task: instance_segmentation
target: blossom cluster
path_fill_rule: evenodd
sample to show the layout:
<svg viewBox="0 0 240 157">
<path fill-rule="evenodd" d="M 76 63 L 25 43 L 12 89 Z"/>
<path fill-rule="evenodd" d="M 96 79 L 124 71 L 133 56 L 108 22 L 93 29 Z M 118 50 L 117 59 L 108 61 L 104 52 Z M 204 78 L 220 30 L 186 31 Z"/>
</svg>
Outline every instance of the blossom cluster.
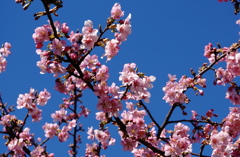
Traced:
<svg viewBox="0 0 240 157">
<path fill-rule="evenodd" d="M 69 145 L 70 149 L 68 152 L 70 156 L 76 156 L 78 145 L 81 141 L 81 137 L 78 132 L 83 130 L 80 121 L 80 117 L 88 117 L 90 111 L 83 105 L 77 106 L 78 102 L 82 103 L 81 98 L 85 90 L 89 89 L 95 94 L 98 99 L 96 108 L 100 111 L 96 113 L 96 119 L 99 120 L 99 129 L 95 129 L 91 126 L 87 130 L 88 139 L 94 141 L 92 144 L 86 144 L 85 156 L 104 157 L 106 155 L 100 155 L 100 149 L 106 149 L 117 141 L 111 136 L 107 125 L 112 124 L 118 128 L 118 132 L 120 136 L 120 142 L 124 151 L 129 151 L 137 157 L 144 156 L 158 156 L 187 157 L 194 153 L 192 149 L 193 143 L 200 142 L 204 145 L 209 145 L 213 148 L 212 156 L 240 156 L 240 139 L 238 139 L 240 131 L 240 109 L 236 107 L 230 108 L 230 114 L 220 123 L 212 122 L 211 117 L 217 117 L 213 109 L 208 110 L 205 116 L 200 116 L 196 111 L 192 111 L 192 116 L 190 120 L 169 121 L 174 108 L 173 105 L 177 104 L 183 111 L 185 106 L 181 106 L 181 104 L 190 102 L 185 93 L 189 88 L 193 89 L 197 94 L 204 95 L 203 91 L 196 86 L 206 88 L 206 80 L 201 75 L 197 75 L 192 71 L 193 77 L 182 76 L 178 82 L 175 75 L 169 75 L 169 80 L 163 88 L 164 94 L 163 99 L 172 106 L 162 126 L 156 122 L 142 100 L 148 103 L 151 96 L 149 89 L 153 88 L 153 82 L 157 79 L 153 76 L 147 76 L 143 73 L 139 72 L 135 63 L 129 63 L 124 65 L 123 69 L 120 73 L 119 79 L 123 85 L 119 86 L 114 83 L 108 85 L 110 75 L 108 66 L 103 64 L 98 60 L 98 56 L 91 51 L 97 46 L 104 48 L 104 53 L 101 58 L 106 57 L 106 61 L 109 61 L 118 54 L 122 42 L 126 41 L 132 32 L 131 19 L 131 13 L 125 19 L 121 19 L 124 15 L 120 3 L 115 3 L 111 10 L 110 16 L 107 20 L 107 25 L 103 30 L 101 26 L 96 30 L 91 20 L 86 20 L 81 30 L 75 32 L 70 30 L 67 23 L 54 22 L 50 20 L 48 24 L 36 28 L 32 36 L 37 49 L 36 52 L 40 57 L 40 61 L 36 62 L 41 74 L 52 73 L 55 78 L 55 90 L 66 95 L 68 97 L 63 99 L 63 103 L 59 105 L 60 109 L 51 114 L 54 123 L 45 122 L 42 128 L 45 134 L 46 139 L 43 143 L 56 136 L 60 142 L 64 142 L 68 140 L 71 135 L 74 143 Z M 46 105 L 52 95 L 46 90 L 39 92 L 32 88 L 29 93 L 20 94 L 17 100 L 17 109 L 27 108 L 28 114 L 24 121 L 18 120 L 15 115 L 10 115 L 11 109 L 6 109 L 4 104 L 0 102 L 2 114 L 0 117 L 0 125 L 3 125 L 3 133 L 7 134 L 6 139 L 9 139 L 6 143 L 11 155 L 16 156 L 25 156 L 26 152 L 29 156 L 40 157 L 46 156 L 53 157 L 55 154 L 46 152 L 46 148 L 40 144 L 38 145 L 26 124 L 28 115 L 31 115 L 33 122 L 38 121 L 42 119 L 42 111 L 37 107 Z M 234 46 L 221 48 L 213 48 L 211 43 L 204 48 L 204 56 L 208 59 L 210 64 L 217 64 L 219 61 L 226 62 L 226 68 L 221 67 L 215 70 L 215 84 L 222 85 L 230 84 L 226 96 L 234 104 L 240 104 L 240 98 L 239 94 L 240 88 L 237 84 L 233 82 L 236 77 L 240 75 L 240 55 Z M 6 67 L 6 58 L 10 53 L 11 44 L 5 43 L 0 50 L 0 73 L 4 71 Z M 102 37 L 107 30 L 111 30 L 114 35 L 113 39 Z M 190 127 L 180 122 L 190 122 L 193 127 L 191 136 L 189 135 Z M 166 130 L 166 126 L 171 123 L 175 123 L 174 130 Z M 199 69 L 201 72 L 207 69 L 206 65 Z M 146 118 L 148 115 L 152 122 L 148 124 Z M 42 50 L 44 44 L 47 44 L 47 50 Z M 26 3 L 22 0 L 16 0 L 17 3 Z M 47 5 L 56 3 L 59 1 L 52 1 Z M 220 2 L 229 0 L 218 0 Z M 126 105 L 122 102 L 126 100 Z M 42 140 L 38 138 L 38 143 Z M 51 13 L 55 13 L 53 9 Z"/>
<path fill-rule="evenodd" d="M 202 90 L 195 87 L 195 85 L 199 85 L 204 88 L 206 87 L 206 79 L 200 77 L 196 80 L 195 80 L 192 78 L 184 76 L 177 82 L 176 81 L 177 79 L 175 75 L 170 75 L 169 73 L 168 78 L 169 76 L 169 81 L 167 82 L 165 87 L 163 87 L 163 90 L 165 94 L 163 98 L 164 100 L 172 106 L 173 104 L 178 103 L 182 104 L 184 103 L 188 103 L 188 101 L 189 101 L 187 97 L 184 93 L 188 88 L 192 88 L 196 90 L 201 94 L 199 95 L 203 95 L 203 91 Z"/>
<path fill-rule="evenodd" d="M 128 92 L 125 97 L 127 98 L 125 99 L 142 100 L 142 98 L 145 102 L 149 102 L 149 99 L 151 96 L 150 92 L 147 90 L 150 89 L 154 86 L 151 83 L 155 81 L 157 79 L 153 76 L 145 76 L 145 74 L 141 73 L 137 73 L 136 68 L 136 64 L 134 63 L 128 63 L 130 64 L 125 64 L 122 72 L 120 72 L 121 76 L 120 74 L 119 80 L 122 81 L 122 85 L 126 87 L 130 87 L 130 91 L 132 92 Z"/>
<path fill-rule="evenodd" d="M 174 126 L 174 132 L 170 138 L 170 142 L 164 145 L 163 146 L 163 150 L 165 151 L 165 155 L 168 156 L 174 157 L 183 156 L 183 155 L 185 156 L 191 153 L 192 151 L 192 143 L 187 132 L 189 132 L 190 128 L 184 124 L 178 123 Z"/>
<path fill-rule="evenodd" d="M 3 45 L 1 49 L 0 47 L 0 73 L 4 72 L 6 69 L 7 64 L 6 57 L 11 54 L 10 47 L 11 49 L 11 44 L 7 42 L 4 44 Z"/>
<path fill-rule="evenodd" d="M 62 129 L 60 129 L 58 124 L 56 123 L 44 123 L 46 124 L 42 126 L 42 127 L 45 133 L 45 137 L 50 138 L 50 139 L 54 137 L 55 135 L 59 137 L 58 138 L 60 142 L 64 142 L 70 137 L 69 135 L 69 131 L 73 130 L 71 129 L 75 127 L 76 127 L 76 120 L 74 119 L 71 121 L 69 121 L 67 126 L 63 126 Z"/>
<path fill-rule="evenodd" d="M 37 106 L 37 105 L 41 105 L 42 106 L 46 105 L 48 101 L 51 97 L 51 94 L 45 89 L 37 94 L 36 90 L 32 88 L 31 88 L 29 93 L 21 94 L 19 96 L 17 100 L 17 108 L 20 109 L 24 108 L 28 109 L 28 114 L 32 116 L 32 121 L 38 121 L 42 119 L 41 114 L 42 116 L 42 110 L 40 110 Z"/>
<path fill-rule="evenodd" d="M 240 155 L 239 148 L 239 139 L 238 135 L 240 134 L 240 130 L 239 126 L 240 122 L 239 118 L 240 114 L 240 108 L 238 107 L 230 107 L 230 112 L 226 118 L 225 117 L 223 125 L 220 131 L 215 130 L 211 132 L 210 143 L 210 144 L 213 149 L 212 156 L 218 156 L 216 157 L 225 156 L 238 156 Z M 236 139 L 237 137 L 237 140 L 233 140 Z"/>
<path fill-rule="evenodd" d="M 211 42 L 209 44 L 205 46 L 205 50 L 204 56 L 208 58 L 210 63 L 221 61 L 226 63 L 226 67 L 220 67 L 216 69 L 215 70 L 215 77 L 214 84 L 221 85 L 231 84 L 226 93 L 226 98 L 230 100 L 230 102 L 236 105 L 240 104 L 239 88 L 235 82 L 233 81 L 236 77 L 240 76 L 240 54 L 237 49 L 234 48 L 238 45 L 234 44 L 230 47 L 219 48 L 219 49 L 212 47 L 212 46 Z M 216 59 L 221 58 L 218 60 Z"/>
</svg>

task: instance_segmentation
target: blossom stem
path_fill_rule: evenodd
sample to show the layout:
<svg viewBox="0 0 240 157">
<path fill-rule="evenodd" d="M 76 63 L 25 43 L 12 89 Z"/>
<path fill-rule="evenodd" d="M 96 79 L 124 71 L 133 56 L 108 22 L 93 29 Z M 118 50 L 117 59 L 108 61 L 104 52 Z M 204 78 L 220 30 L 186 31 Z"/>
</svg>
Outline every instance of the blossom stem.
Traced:
<svg viewBox="0 0 240 157">
<path fill-rule="evenodd" d="M 51 12 L 50 14 L 49 9 L 48 2 L 47 1 L 49 0 L 41 0 L 43 4 L 47 14 L 48 18 L 50 22 L 50 24 L 54 33 L 54 37 L 58 39 L 60 38 L 58 37 L 56 29 L 54 25 L 53 20 L 51 16 Z"/>
<path fill-rule="evenodd" d="M 157 137 L 159 139 L 161 134 L 163 130 L 166 126 L 167 125 L 172 114 L 175 108 L 181 104 L 177 103 L 174 103 L 176 104 L 173 104 L 166 117 L 160 129 L 158 130 Z"/>
<path fill-rule="evenodd" d="M 151 119 L 160 131 L 161 127 L 153 117 L 151 113 L 142 101 L 141 99 L 139 102 L 142 107 L 143 105 L 143 107 L 146 111 L 150 117 Z M 158 136 L 157 135 L 157 137 L 158 137 Z"/>
</svg>

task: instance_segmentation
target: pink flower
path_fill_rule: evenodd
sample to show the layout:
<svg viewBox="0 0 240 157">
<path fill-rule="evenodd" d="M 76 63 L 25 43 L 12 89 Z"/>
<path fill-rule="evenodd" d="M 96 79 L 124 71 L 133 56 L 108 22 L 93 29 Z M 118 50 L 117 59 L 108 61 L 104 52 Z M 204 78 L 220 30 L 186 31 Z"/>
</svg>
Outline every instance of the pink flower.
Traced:
<svg viewBox="0 0 240 157">
<path fill-rule="evenodd" d="M 121 102 L 117 99 L 106 100 L 102 99 L 98 99 L 97 109 L 100 111 L 102 111 L 109 114 L 109 116 L 118 116 L 118 112 L 122 110 L 122 106 Z"/>
<path fill-rule="evenodd" d="M 0 120 L 1 120 L 0 123 L 0 125 L 6 126 L 10 126 L 11 125 L 11 121 L 16 120 L 17 119 L 15 115 L 11 115 L 7 114 L 3 116 L 2 116 Z"/>
<path fill-rule="evenodd" d="M 60 41 L 56 38 L 54 38 L 51 45 L 50 44 L 50 49 L 54 50 L 54 54 L 57 55 L 61 55 L 61 53 L 64 49 L 64 47 L 66 44 L 67 43 L 63 40 Z"/>
<path fill-rule="evenodd" d="M 101 112 L 97 112 L 96 115 L 96 119 L 100 121 L 107 121 L 106 114 L 107 113 Z"/>
<path fill-rule="evenodd" d="M 4 72 L 6 69 L 7 63 L 6 58 L 10 53 L 11 55 L 10 47 L 11 49 L 11 44 L 7 42 L 2 46 L 4 47 L 0 48 L 0 73 Z"/>
<path fill-rule="evenodd" d="M 192 119 L 196 119 L 196 116 L 198 116 L 197 112 L 193 110 L 191 111 L 192 113 Z"/>
<path fill-rule="evenodd" d="M 23 147 L 26 146 L 26 142 L 25 144 L 24 139 L 20 138 L 19 139 L 15 138 L 11 140 L 8 144 L 8 146 L 7 144 L 9 150 L 14 152 L 14 154 L 16 157 L 19 156 L 24 156 L 25 154 L 24 150 L 23 152 Z"/>
<path fill-rule="evenodd" d="M 61 27 L 61 31 L 66 34 L 68 33 L 70 29 L 67 25 L 66 23 L 63 23 Z"/>
<path fill-rule="evenodd" d="M 98 34 L 98 30 L 97 29 L 93 29 L 93 24 L 91 20 L 88 20 L 84 22 L 84 27 L 82 29 L 83 35 L 82 42 L 82 46 L 80 46 L 84 49 L 90 50 L 94 47 L 95 41 L 96 43 L 98 39 L 97 32 Z"/>
<path fill-rule="evenodd" d="M 93 127 L 89 127 L 91 128 L 88 128 L 87 135 L 88 133 L 88 137 L 87 138 L 91 140 L 94 140 L 94 132 Z"/>
<path fill-rule="evenodd" d="M 69 138 L 69 133 L 68 132 L 69 130 L 67 126 L 63 126 L 62 130 L 61 131 L 58 135 L 58 138 L 60 142 L 64 142 L 68 140 L 67 139 Z"/>
<path fill-rule="evenodd" d="M 84 35 L 82 40 L 82 44 L 84 45 L 82 45 L 84 49 L 91 50 L 94 46 L 94 45 L 97 41 L 98 40 L 98 36 L 95 34 L 86 34 L 88 35 Z"/>
<path fill-rule="evenodd" d="M 153 76 L 139 76 L 136 72 L 135 67 L 136 69 L 136 64 L 134 63 L 130 63 L 132 64 L 125 64 L 122 72 L 120 72 L 121 76 L 120 74 L 119 80 L 123 82 L 121 83 L 125 86 L 131 86 L 131 93 L 129 93 L 129 95 L 132 97 L 128 97 L 128 92 L 125 96 L 129 99 L 139 100 L 143 99 L 145 102 L 149 102 L 149 99 L 151 96 L 150 92 L 148 92 L 148 89 L 150 89 L 154 86 L 150 83 L 153 82 L 157 79 Z"/>
<path fill-rule="evenodd" d="M 49 32 L 47 28 L 47 26 L 43 26 L 41 27 L 37 27 L 35 30 L 35 32 L 32 36 L 34 40 L 35 43 L 37 44 L 41 43 L 45 41 L 49 41 L 50 40 L 49 36 Z M 39 47 L 37 48 L 42 48 L 40 47 Z"/>
<path fill-rule="evenodd" d="M 229 99 L 231 100 L 229 101 L 235 105 L 239 105 L 240 103 L 240 94 L 239 96 L 238 91 L 234 85 L 233 85 L 229 87 L 226 93 L 226 97 L 224 98 Z"/>
<path fill-rule="evenodd" d="M 165 87 L 163 87 L 163 92 L 164 90 L 165 96 L 162 98 L 168 103 L 171 105 L 173 105 L 175 103 L 183 103 L 187 100 L 187 96 L 184 93 L 185 90 L 190 86 L 194 86 L 194 84 L 192 78 L 188 78 L 184 76 L 177 82 L 172 81 L 171 77 L 170 76 L 170 81 L 167 82 Z"/>
<path fill-rule="evenodd" d="M 127 18 L 125 20 L 123 24 L 118 24 L 116 29 L 117 29 L 119 33 L 115 33 L 116 39 L 121 42 L 126 41 L 128 36 L 132 33 L 131 24 L 130 25 L 131 14 L 129 14 Z"/>
<path fill-rule="evenodd" d="M 123 145 L 123 150 L 126 151 L 131 151 L 135 148 L 137 147 L 138 143 L 138 142 L 130 138 L 125 138 L 121 140 L 121 145 Z"/>
<path fill-rule="evenodd" d="M 240 114 L 240 107 L 230 107 L 229 110 L 230 108 L 230 113 L 228 115 L 225 119 L 225 121 L 223 125 L 223 129 L 222 130 L 226 132 L 227 132 L 233 136 L 234 139 L 235 137 L 239 136 L 240 132 L 240 118 L 239 120 Z"/>
<path fill-rule="evenodd" d="M 97 156 L 96 151 L 98 148 L 98 144 L 96 143 L 91 144 L 91 145 L 87 143 L 86 146 L 85 154 L 87 154 L 84 156 L 93 157 Z"/>
<path fill-rule="evenodd" d="M 82 34 L 78 33 L 74 33 L 72 30 L 69 36 L 71 37 L 69 39 L 71 43 L 75 43 L 79 41 L 82 37 Z"/>
<path fill-rule="evenodd" d="M 115 3 L 113 7 L 112 8 L 111 13 L 111 17 L 116 20 L 119 20 L 120 18 L 120 17 L 124 16 L 124 13 L 121 9 L 121 5 L 119 3 Z"/>
<path fill-rule="evenodd" d="M 76 119 L 74 119 L 68 122 L 68 126 L 67 127 L 69 131 L 73 129 L 72 128 L 76 127 L 77 124 Z"/>
<path fill-rule="evenodd" d="M 57 111 L 54 112 L 56 113 L 52 113 L 51 116 L 52 117 L 54 122 L 62 122 L 62 120 L 66 120 L 67 116 L 66 118 L 67 111 L 66 110 L 62 108 L 61 110 Z"/>
<path fill-rule="evenodd" d="M 106 130 L 104 131 L 95 129 L 94 132 L 95 138 L 100 142 L 101 142 L 103 150 L 104 148 L 105 150 L 108 146 L 113 144 L 114 142 L 114 140 L 111 140 L 109 132 Z"/>
<path fill-rule="evenodd" d="M 46 105 L 48 101 L 51 97 L 51 95 L 45 88 L 44 91 L 42 91 L 38 94 L 37 103 L 38 104 L 42 106 Z"/>
<path fill-rule="evenodd" d="M 49 65 L 49 71 L 50 73 L 54 73 L 53 77 L 54 75 L 54 77 L 58 77 L 59 73 L 62 74 L 64 74 L 66 71 L 65 67 L 64 67 L 59 63 L 55 61 Z"/>
<path fill-rule="evenodd" d="M 82 70 L 83 69 L 86 68 L 86 67 L 94 71 L 96 71 L 97 67 L 100 66 L 101 66 L 101 64 L 98 59 L 98 57 L 99 56 L 95 55 L 90 56 L 92 55 L 87 55 L 85 59 L 83 61 L 80 66 Z"/>
<path fill-rule="evenodd" d="M 6 57 L 11 54 L 10 48 L 12 47 L 10 43 L 6 42 L 4 43 L 2 48 L 0 48 L 0 54 Z"/>
<path fill-rule="evenodd" d="M 40 157 L 43 152 L 44 152 L 44 148 L 40 146 L 36 147 L 33 151 L 32 150 L 30 154 L 31 156 L 32 157 Z"/>
<path fill-rule="evenodd" d="M 67 93 L 67 92 L 66 88 L 64 84 L 57 80 L 56 79 L 55 84 L 56 84 L 54 88 L 56 90 L 60 92 L 61 93 Z"/>
<path fill-rule="evenodd" d="M 4 58 L 1 54 L 0 56 L 0 73 L 4 72 L 6 69 L 7 63 L 6 58 Z"/>
<path fill-rule="evenodd" d="M 109 41 L 106 43 L 105 50 L 105 54 L 103 55 L 107 57 L 107 61 L 109 61 L 115 56 L 118 54 L 120 48 L 119 45 L 120 44 L 118 40 L 117 39 L 113 39 Z"/>
<path fill-rule="evenodd" d="M 90 34 L 95 34 L 96 35 L 98 31 L 97 29 L 93 29 L 93 22 L 90 20 L 88 20 L 84 22 L 84 27 L 83 25 L 82 31 L 83 35 Z"/>
<path fill-rule="evenodd" d="M 96 81 L 107 81 L 108 77 L 109 79 L 109 75 L 108 71 L 109 71 L 107 66 L 103 65 L 101 65 L 101 66 L 98 70 L 97 74 L 96 75 Z"/>
<path fill-rule="evenodd" d="M 232 138 L 231 137 L 229 134 L 223 131 L 217 132 L 218 131 L 214 131 L 211 133 L 210 140 L 210 144 L 213 149 L 212 156 L 219 156 L 217 157 L 224 156 L 231 156 L 232 151 L 232 147 L 233 147 L 231 143 Z"/>
<path fill-rule="evenodd" d="M 55 134 L 56 136 L 59 131 L 59 125 L 57 123 L 51 124 L 53 123 L 45 123 L 42 128 L 43 128 L 45 133 L 45 137 L 49 138 L 53 138 Z"/>
</svg>

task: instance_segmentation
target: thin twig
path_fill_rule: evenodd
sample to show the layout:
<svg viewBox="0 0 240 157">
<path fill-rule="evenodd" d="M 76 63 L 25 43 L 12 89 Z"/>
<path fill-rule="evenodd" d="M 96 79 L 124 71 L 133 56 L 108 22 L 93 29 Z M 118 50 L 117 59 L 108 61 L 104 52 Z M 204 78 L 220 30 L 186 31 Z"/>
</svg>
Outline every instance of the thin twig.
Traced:
<svg viewBox="0 0 240 157">
<path fill-rule="evenodd" d="M 143 107 L 146 111 L 150 117 L 151 119 L 160 131 L 161 127 L 154 118 L 151 113 L 142 101 L 141 99 L 139 102 L 142 107 L 143 105 Z"/>
<path fill-rule="evenodd" d="M 161 134 L 163 130 L 166 126 L 167 125 L 172 114 L 175 108 L 181 104 L 178 103 L 174 103 L 176 104 L 173 104 L 166 117 L 162 125 L 158 131 L 157 136 L 158 140 L 159 139 Z"/>
</svg>

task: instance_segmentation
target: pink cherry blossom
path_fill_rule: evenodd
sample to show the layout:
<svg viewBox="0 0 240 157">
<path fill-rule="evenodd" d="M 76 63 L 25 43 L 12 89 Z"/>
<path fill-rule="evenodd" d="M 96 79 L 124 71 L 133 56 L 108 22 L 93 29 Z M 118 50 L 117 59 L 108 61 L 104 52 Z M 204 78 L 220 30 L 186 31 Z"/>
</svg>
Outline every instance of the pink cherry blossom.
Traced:
<svg viewBox="0 0 240 157">
<path fill-rule="evenodd" d="M 60 130 L 59 129 L 59 125 L 56 123 L 52 124 L 54 123 L 44 123 L 46 124 L 41 127 L 43 128 L 45 133 L 45 137 L 49 138 L 53 138 L 56 134 L 57 135 Z"/>
<path fill-rule="evenodd" d="M 100 121 L 107 121 L 106 114 L 107 113 L 101 112 L 97 112 L 96 115 L 96 119 Z"/>
<path fill-rule="evenodd" d="M 130 138 L 126 138 L 121 140 L 121 145 L 123 145 L 123 150 L 126 151 L 131 151 L 135 148 L 137 147 L 138 143 L 138 142 Z"/>
<path fill-rule="evenodd" d="M 1 49 L 0 47 L 0 54 L 6 57 L 11 54 L 10 48 L 12 47 L 10 43 L 6 42 L 5 42 L 2 47 Z"/>
<path fill-rule="evenodd" d="M 52 117 L 54 122 L 63 122 L 61 121 L 66 120 L 67 116 L 65 115 L 67 115 L 67 111 L 66 110 L 62 108 L 61 110 L 57 111 L 54 112 L 56 113 L 52 113 L 51 116 Z"/>
<path fill-rule="evenodd" d="M 120 18 L 120 17 L 124 16 L 124 13 L 121 9 L 121 5 L 119 3 L 115 3 L 113 7 L 112 8 L 111 13 L 111 17 L 116 20 L 119 20 Z"/>
<path fill-rule="evenodd" d="M 240 108 L 238 107 L 230 107 L 229 110 L 230 108 L 230 113 L 228 115 L 224 120 L 225 121 L 223 125 L 223 129 L 222 130 L 233 136 L 233 138 L 237 137 L 240 133 L 240 118 L 239 120 L 240 114 Z"/>
<path fill-rule="evenodd" d="M 118 24 L 116 29 L 117 29 L 119 33 L 115 33 L 116 39 L 121 42 L 126 41 L 128 36 L 132 33 L 132 30 L 130 22 L 131 16 L 131 15 L 130 13 L 126 19 L 125 19 L 123 24 Z"/>
<path fill-rule="evenodd" d="M 37 104 L 41 105 L 42 106 L 46 105 L 48 101 L 51 97 L 51 95 L 45 88 L 44 91 L 39 92 L 37 100 Z"/>
<path fill-rule="evenodd" d="M 63 40 L 61 40 L 61 41 L 55 38 L 52 40 L 52 44 L 50 45 L 50 49 L 53 50 L 54 50 L 54 54 L 57 55 L 61 55 L 61 53 L 64 49 L 64 47 L 66 44 L 67 43 Z"/>
<path fill-rule="evenodd" d="M 100 111 L 102 111 L 106 113 L 109 113 L 109 116 L 116 116 L 116 117 L 118 116 L 118 112 L 122 110 L 122 106 L 121 102 L 117 99 L 113 99 L 107 100 L 108 99 L 104 100 L 100 99 L 98 100 L 97 109 Z"/>
<path fill-rule="evenodd" d="M 145 76 L 140 76 L 135 72 L 136 64 L 134 63 L 130 63 L 132 64 L 125 64 L 122 72 L 120 72 L 121 76 L 120 74 L 119 80 L 123 82 L 121 83 L 125 86 L 131 86 L 130 91 L 131 89 L 131 97 L 127 98 L 130 99 L 141 100 L 142 98 L 145 102 L 149 102 L 150 101 L 149 99 L 151 96 L 150 92 L 147 90 L 150 89 L 153 87 L 151 83 L 152 82 L 153 82 L 157 79 L 153 76 L 149 76 L 151 77 Z"/>
<path fill-rule="evenodd" d="M 109 79 L 109 75 L 108 71 L 109 71 L 107 66 L 105 65 L 101 65 L 101 66 L 98 70 L 96 76 L 96 81 L 107 81 L 108 77 Z"/>
<path fill-rule="evenodd" d="M 229 134 L 223 131 L 217 132 L 219 131 L 213 131 L 211 134 L 210 140 L 210 144 L 213 149 L 212 156 L 220 157 L 221 156 L 231 156 L 232 150 L 232 146 L 231 142 L 232 138 L 229 135 Z"/>
<path fill-rule="evenodd" d="M 19 139 L 15 138 L 11 140 L 8 144 L 8 146 L 7 144 L 9 150 L 14 152 L 14 153 L 16 157 L 19 156 L 24 156 L 25 152 L 23 151 L 23 147 L 26 146 L 26 142 L 25 144 L 24 139 L 20 138 Z"/>
<path fill-rule="evenodd" d="M 58 133 L 58 138 L 60 142 L 63 142 L 68 141 L 66 140 L 70 137 L 68 132 L 69 130 L 70 129 L 66 126 L 63 126 L 63 127 L 59 134 Z"/>
<path fill-rule="evenodd" d="M 6 58 L 4 58 L 1 54 L 0 56 L 0 73 L 4 72 L 6 69 L 7 63 Z"/>
<path fill-rule="evenodd" d="M 163 98 L 165 101 L 171 105 L 173 105 L 175 103 L 183 103 L 188 100 L 187 96 L 184 93 L 185 90 L 189 87 L 194 87 L 194 83 L 192 78 L 187 78 L 186 76 L 182 76 L 182 77 L 178 82 L 174 81 L 172 81 L 171 75 L 169 75 L 170 79 L 171 80 L 167 82 L 165 87 L 163 87 L 163 92 L 164 90 L 165 96 Z"/>
<path fill-rule="evenodd" d="M 169 143 L 163 145 L 163 150 L 165 151 L 165 155 L 168 156 L 176 157 L 178 156 L 182 156 L 183 153 L 191 153 L 192 151 L 192 143 L 190 142 L 189 135 L 187 133 L 190 129 L 189 127 L 180 123 L 178 123 L 174 128 L 174 132 L 170 139 Z"/>
<path fill-rule="evenodd" d="M 35 29 L 35 32 L 32 36 L 34 40 L 35 43 L 37 44 L 41 43 L 45 41 L 49 41 L 50 40 L 49 35 L 50 32 L 49 31 L 47 28 L 49 26 L 44 25 L 46 26 L 38 27 Z M 42 47 L 37 47 L 40 48 Z"/>
<path fill-rule="evenodd" d="M 70 29 L 67 25 L 66 23 L 63 23 L 61 27 L 61 31 L 66 34 L 68 33 Z"/>
<path fill-rule="evenodd" d="M 7 42 L 3 44 L 2 48 L 0 48 L 0 73 L 4 72 L 6 70 L 7 62 L 6 57 L 11 54 L 10 47 L 11 49 L 11 44 Z"/>
<path fill-rule="evenodd" d="M 83 45 L 82 45 L 84 49 L 91 50 L 94 46 L 94 45 L 97 41 L 98 40 L 98 36 L 95 34 L 86 34 L 85 36 L 84 34 L 82 41 Z"/>
<path fill-rule="evenodd" d="M 58 77 L 59 74 L 64 74 L 66 72 L 66 68 L 64 67 L 59 63 L 54 61 L 54 62 L 49 65 L 49 71 L 50 73 L 54 73 L 53 77 L 54 75 L 54 77 Z"/>
<path fill-rule="evenodd" d="M 95 129 L 94 132 L 95 138 L 100 142 L 101 142 L 103 150 L 104 149 L 106 149 L 109 145 L 113 145 L 115 142 L 115 140 L 111 138 L 109 133 L 108 130 L 106 130 L 104 131 Z"/>
<path fill-rule="evenodd" d="M 11 115 L 7 114 L 7 115 L 2 116 L 0 120 L 1 120 L 0 123 L 0 125 L 6 126 L 10 126 L 11 125 L 11 121 L 12 121 L 17 119 L 15 115 Z"/>
<path fill-rule="evenodd" d="M 84 22 L 84 27 L 82 29 L 83 36 L 82 41 L 82 48 L 85 49 L 90 50 L 94 47 L 95 41 L 96 43 L 98 39 L 97 32 L 98 34 L 98 30 L 97 29 L 93 29 L 93 24 L 91 20 L 88 20 Z"/>
<path fill-rule="evenodd" d="M 32 150 L 30 154 L 31 156 L 32 157 L 41 157 L 41 155 L 44 151 L 44 148 L 40 146 L 36 147 L 33 151 Z"/>
<path fill-rule="evenodd" d="M 80 33 L 75 33 L 72 31 L 71 31 L 69 36 L 70 38 L 69 39 L 71 43 L 76 43 L 77 42 L 82 38 L 82 34 Z"/>
<path fill-rule="evenodd" d="M 117 39 L 113 39 L 111 40 L 106 42 L 105 51 L 104 57 L 105 56 L 107 57 L 107 61 L 109 61 L 115 56 L 118 54 L 120 48 L 119 45 L 120 44 L 118 40 Z"/>
</svg>

